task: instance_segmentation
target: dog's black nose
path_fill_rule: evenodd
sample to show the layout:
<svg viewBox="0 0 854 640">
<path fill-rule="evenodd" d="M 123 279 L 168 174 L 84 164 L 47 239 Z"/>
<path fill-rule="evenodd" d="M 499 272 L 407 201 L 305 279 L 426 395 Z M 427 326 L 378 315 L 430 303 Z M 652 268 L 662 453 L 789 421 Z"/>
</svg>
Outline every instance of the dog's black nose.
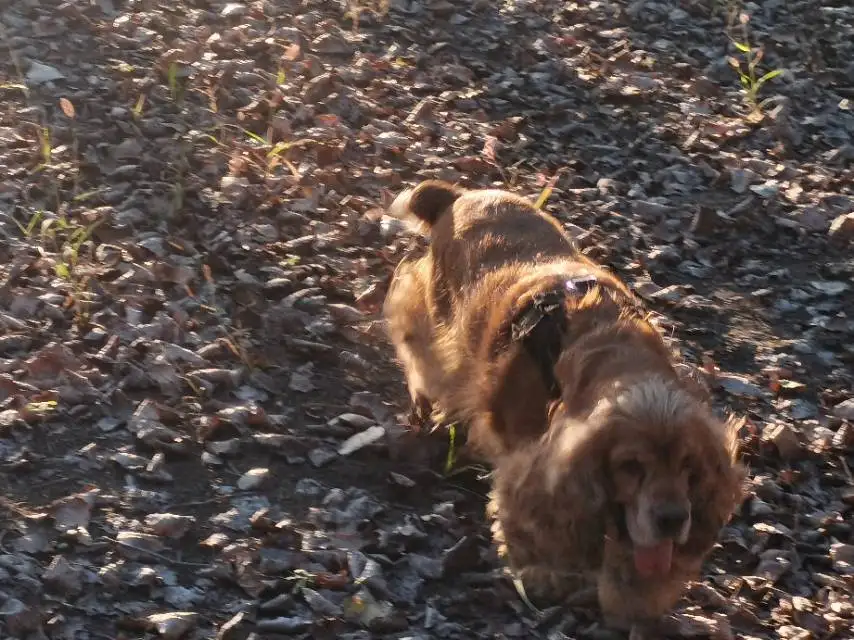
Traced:
<svg viewBox="0 0 854 640">
<path fill-rule="evenodd" d="M 673 503 L 666 503 L 659 506 L 655 511 L 655 520 L 659 535 L 663 537 L 677 537 L 682 531 L 683 526 L 690 516 L 690 512 L 685 505 Z"/>
</svg>

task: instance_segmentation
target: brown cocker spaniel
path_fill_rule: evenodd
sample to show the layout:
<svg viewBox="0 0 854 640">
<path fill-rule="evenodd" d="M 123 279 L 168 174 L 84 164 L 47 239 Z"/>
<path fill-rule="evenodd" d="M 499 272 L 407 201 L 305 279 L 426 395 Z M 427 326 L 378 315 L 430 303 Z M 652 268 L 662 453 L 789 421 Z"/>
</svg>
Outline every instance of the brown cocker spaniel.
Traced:
<svg viewBox="0 0 854 640">
<path fill-rule="evenodd" d="M 698 577 L 703 559 L 741 499 L 744 470 L 736 459 L 737 421 L 715 418 L 701 386 L 677 374 L 670 352 L 625 285 L 613 275 L 578 253 L 558 223 L 521 198 L 502 190 L 465 190 L 441 181 L 427 181 L 398 195 L 391 208 L 392 215 L 417 220 L 430 234 L 430 248 L 422 258 L 403 260 L 396 270 L 384 307 L 390 335 L 403 366 L 414 408 L 422 414 L 432 410 L 469 426 L 469 444 L 495 469 L 489 510 L 499 551 L 530 593 L 561 594 L 578 586 L 578 579 L 592 579 L 607 623 L 642 628 L 668 612 L 680 597 L 687 581 Z"/>
</svg>

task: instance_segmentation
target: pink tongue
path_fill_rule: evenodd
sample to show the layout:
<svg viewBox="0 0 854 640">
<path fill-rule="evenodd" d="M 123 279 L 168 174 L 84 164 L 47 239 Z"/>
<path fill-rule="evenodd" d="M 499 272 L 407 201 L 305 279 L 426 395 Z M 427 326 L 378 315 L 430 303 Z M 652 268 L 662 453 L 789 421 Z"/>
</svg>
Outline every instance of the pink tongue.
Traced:
<svg viewBox="0 0 854 640">
<path fill-rule="evenodd" d="M 664 541 L 653 546 L 647 547 L 635 547 L 634 552 L 634 559 L 635 567 L 639 574 L 644 577 L 650 577 L 667 573 L 671 565 L 673 545 L 672 541 Z"/>
</svg>

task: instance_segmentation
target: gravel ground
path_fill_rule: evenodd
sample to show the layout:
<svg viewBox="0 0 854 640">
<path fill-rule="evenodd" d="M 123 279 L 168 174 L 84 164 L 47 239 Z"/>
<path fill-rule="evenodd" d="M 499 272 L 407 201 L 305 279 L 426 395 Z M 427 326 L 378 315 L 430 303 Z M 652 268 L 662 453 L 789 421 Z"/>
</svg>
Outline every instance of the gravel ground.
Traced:
<svg viewBox="0 0 854 640">
<path fill-rule="evenodd" d="M 587 253 L 613 267 L 650 305 L 689 363 L 706 371 L 721 405 L 749 417 L 743 436 L 752 490 L 677 614 L 682 638 L 852 638 L 854 463 L 854 10 L 848 0 L 527 1 L 441 0 L 320 1 L 0 0 L 0 485 L 0 637 L 81 640 L 108 638 L 444 638 L 619 639 L 584 608 L 532 611 L 521 602 L 495 557 L 483 519 L 486 485 L 472 467 L 447 468 L 449 437 L 414 433 L 405 425 L 405 391 L 377 314 L 392 270 L 401 255 L 421 244 L 382 213 L 393 193 L 424 178 L 439 177 L 471 186 L 498 185 L 537 200 L 564 223 Z"/>
</svg>

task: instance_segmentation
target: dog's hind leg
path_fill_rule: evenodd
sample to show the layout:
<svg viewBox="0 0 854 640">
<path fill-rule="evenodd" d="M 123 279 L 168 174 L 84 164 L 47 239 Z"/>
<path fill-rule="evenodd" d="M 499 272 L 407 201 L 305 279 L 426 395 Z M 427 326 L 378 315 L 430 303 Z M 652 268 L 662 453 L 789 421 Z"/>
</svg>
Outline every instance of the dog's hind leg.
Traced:
<svg viewBox="0 0 854 640">
<path fill-rule="evenodd" d="M 384 305 L 384 312 L 390 337 L 403 368 L 411 402 L 410 418 L 414 426 L 420 427 L 429 424 L 435 403 L 439 398 L 439 386 L 442 370 L 441 364 L 435 354 L 433 328 L 427 298 L 429 266 L 424 259 L 408 262 L 402 262 L 396 271 Z"/>
</svg>

